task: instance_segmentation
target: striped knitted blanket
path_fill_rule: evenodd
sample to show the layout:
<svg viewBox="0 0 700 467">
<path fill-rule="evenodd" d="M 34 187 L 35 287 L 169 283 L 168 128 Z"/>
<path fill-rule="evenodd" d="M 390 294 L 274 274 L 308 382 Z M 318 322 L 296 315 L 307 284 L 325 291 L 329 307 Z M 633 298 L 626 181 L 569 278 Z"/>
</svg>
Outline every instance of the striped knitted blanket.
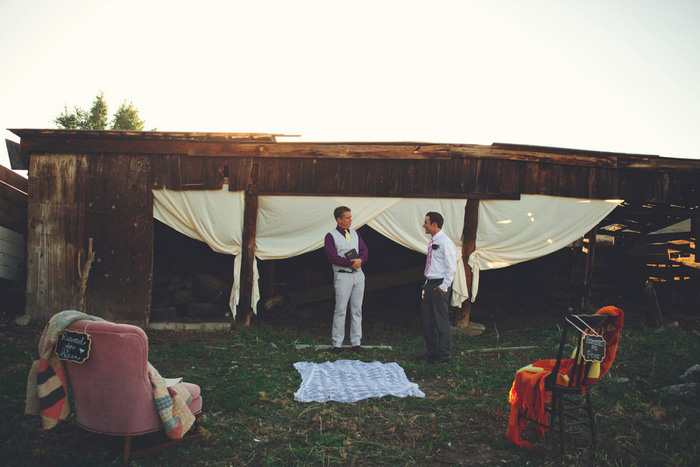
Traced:
<svg viewBox="0 0 700 467">
<path fill-rule="evenodd" d="M 42 336 L 43 348 L 31 367 L 27 383 L 27 393 L 25 409 L 25 414 L 40 415 L 43 428 L 48 430 L 54 427 L 62 420 L 66 419 L 70 412 L 70 407 L 67 396 L 67 383 L 65 369 L 62 362 L 54 351 L 55 344 L 65 328 L 75 321 L 83 319 L 97 321 L 103 319 L 74 310 L 67 310 L 56 314 L 52 317 L 46 327 Z"/>
<path fill-rule="evenodd" d="M 60 335 L 67 326 L 78 320 L 103 321 L 99 318 L 74 310 L 66 310 L 53 316 L 47 325 L 42 336 L 43 348 L 37 358 L 33 363 L 28 376 L 25 414 L 40 415 L 43 428 L 47 430 L 53 428 L 61 421 L 66 419 L 70 413 L 70 407 L 67 396 L 68 383 L 64 366 L 54 351 L 54 347 Z M 180 439 L 191 427 L 196 419 L 187 406 L 192 402 L 191 394 L 181 382 L 168 388 L 164 379 L 149 362 L 148 367 L 149 378 L 154 389 L 154 403 L 165 428 L 166 434 L 173 439 Z"/>
</svg>

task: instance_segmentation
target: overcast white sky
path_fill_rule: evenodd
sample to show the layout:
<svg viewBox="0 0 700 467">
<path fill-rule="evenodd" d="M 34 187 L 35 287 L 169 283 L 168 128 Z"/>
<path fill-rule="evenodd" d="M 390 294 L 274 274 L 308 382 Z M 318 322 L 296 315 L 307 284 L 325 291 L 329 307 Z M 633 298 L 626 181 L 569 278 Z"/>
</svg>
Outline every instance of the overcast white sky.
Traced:
<svg viewBox="0 0 700 467">
<path fill-rule="evenodd" d="M 304 141 L 412 141 L 485 144 L 503 142 L 692 158 L 700 157 L 700 1 L 569 1 L 495 0 L 473 1 L 363 1 L 156 1 L 0 0 L 0 126 L 4 137 L 18 141 L 6 128 L 50 128 L 65 105 L 89 108 L 95 95 L 103 90 L 112 114 L 123 100 L 132 101 L 150 128 L 167 131 L 299 133 Z M 3 143 L 0 164 L 10 166 Z"/>
</svg>

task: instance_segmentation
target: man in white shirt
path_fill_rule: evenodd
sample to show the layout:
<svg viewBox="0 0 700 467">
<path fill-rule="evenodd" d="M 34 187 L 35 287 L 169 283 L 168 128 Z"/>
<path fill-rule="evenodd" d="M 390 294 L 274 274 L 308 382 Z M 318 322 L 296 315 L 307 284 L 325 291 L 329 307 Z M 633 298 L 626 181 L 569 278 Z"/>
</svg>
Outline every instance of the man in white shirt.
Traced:
<svg viewBox="0 0 700 467">
<path fill-rule="evenodd" d="M 421 306 L 421 313 L 424 336 L 426 343 L 426 354 L 418 358 L 433 363 L 445 363 L 450 361 L 451 326 L 448 314 L 448 308 L 452 282 L 456 272 L 456 249 L 454 243 L 442 230 L 444 220 L 440 213 L 434 212 L 428 212 L 423 226 L 427 234 L 432 235 L 429 243 L 424 274 L 426 279 L 422 289 L 423 295 Z"/>
</svg>

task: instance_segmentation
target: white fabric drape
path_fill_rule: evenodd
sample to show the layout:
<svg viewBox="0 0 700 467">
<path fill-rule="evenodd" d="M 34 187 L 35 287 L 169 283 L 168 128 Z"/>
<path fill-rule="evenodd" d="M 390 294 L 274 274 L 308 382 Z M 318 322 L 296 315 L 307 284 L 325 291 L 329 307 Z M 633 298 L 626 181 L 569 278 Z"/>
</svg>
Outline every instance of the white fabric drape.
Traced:
<svg viewBox="0 0 700 467">
<path fill-rule="evenodd" d="M 265 195 L 258 198 L 258 212 L 256 242 L 256 257 L 262 260 L 291 258 L 321 248 L 326 234 L 336 226 L 336 222 L 333 218 L 333 211 L 337 206 L 345 205 L 351 208 L 353 217 L 352 228 L 358 229 L 398 202 L 399 198 L 333 197 L 301 196 L 269 196 Z"/>
<path fill-rule="evenodd" d="M 224 185 L 222 190 L 190 191 L 176 191 L 164 189 L 153 190 L 154 198 L 154 218 L 183 234 L 191 238 L 204 242 L 215 252 L 224 254 L 235 255 L 233 276 L 234 282 L 229 302 L 230 307 L 234 314 L 240 293 L 240 273 L 241 261 L 240 257 L 242 241 L 244 201 L 246 194 L 242 191 L 228 192 L 228 185 Z M 254 281 L 257 285 L 257 270 L 254 270 Z"/>
<path fill-rule="evenodd" d="M 457 273 L 453 283 L 452 306 L 460 306 L 469 296 L 461 253 L 463 228 L 466 200 L 436 199 L 298 196 L 259 196 L 255 256 L 262 260 L 290 258 L 322 247 L 325 234 L 336 225 L 331 212 L 339 205 L 349 205 L 353 214 L 353 229 L 366 224 L 388 238 L 409 249 L 426 254 L 428 238 L 422 227 L 425 214 L 430 211 L 440 212 L 446 221 L 443 230 L 457 246 Z M 479 220 L 475 250 L 468 260 L 473 272 L 472 302 L 478 290 L 480 270 L 504 267 L 552 253 L 578 239 L 596 225 L 619 204 L 620 200 L 603 201 L 533 195 L 523 195 L 520 200 L 481 200 L 479 207 Z M 234 283 L 229 304 L 234 316 L 240 293 L 240 258 L 243 225 L 244 191 L 230 192 L 225 185 L 222 190 L 196 191 L 154 190 L 154 217 L 187 236 L 205 242 L 216 252 L 234 255 Z M 252 306 L 255 312 L 259 296 L 257 265 L 255 261 Z"/>
<path fill-rule="evenodd" d="M 326 234 L 337 225 L 332 213 L 335 208 L 345 204 L 352 209 L 353 221 L 352 228 L 357 229 L 398 202 L 398 198 L 327 197 L 309 196 L 278 196 L 264 195 L 258 197 L 258 211 L 256 241 L 256 260 L 284 259 L 300 255 L 323 247 L 323 241 Z M 253 310 L 260 296 L 257 281 L 255 281 L 253 295 Z"/>
<path fill-rule="evenodd" d="M 497 200 L 482 200 L 479 205 L 478 222 L 475 250 L 470 256 L 468 262 L 473 271 L 472 302 L 476 298 L 479 282 L 479 270 L 501 268 L 543 256 L 555 252 L 583 236 L 605 218 L 623 200 L 594 200 L 534 195 L 523 195 L 519 201 Z"/>
<path fill-rule="evenodd" d="M 457 270 L 452 287 L 451 306 L 460 306 L 469 296 L 467 289 L 466 280 L 461 251 L 463 226 L 465 213 L 466 200 L 430 199 L 408 199 L 404 198 L 369 222 L 369 226 L 384 236 L 405 247 L 426 255 L 429 238 L 422 226 L 427 212 L 439 212 L 445 220 L 442 231 L 455 243 L 457 251 Z"/>
<path fill-rule="evenodd" d="M 422 227 L 425 214 L 430 211 L 439 211 L 446 220 L 443 229 L 458 247 L 458 271 L 453 285 L 452 304 L 457 307 L 468 298 L 464 269 L 461 258 L 461 238 L 465 204 L 464 200 L 415 199 L 354 197 L 321 197 L 261 196 L 257 199 L 259 207 L 256 240 L 256 257 L 260 259 L 283 259 L 299 255 L 322 247 L 324 237 L 336 224 L 332 214 L 335 207 L 345 205 L 351 208 L 353 216 L 353 228 L 358 229 L 366 224 L 385 236 L 406 248 L 426 254 L 429 238 Z M 371 259 L 372 246 L 368 245 Z"/>
</svg>

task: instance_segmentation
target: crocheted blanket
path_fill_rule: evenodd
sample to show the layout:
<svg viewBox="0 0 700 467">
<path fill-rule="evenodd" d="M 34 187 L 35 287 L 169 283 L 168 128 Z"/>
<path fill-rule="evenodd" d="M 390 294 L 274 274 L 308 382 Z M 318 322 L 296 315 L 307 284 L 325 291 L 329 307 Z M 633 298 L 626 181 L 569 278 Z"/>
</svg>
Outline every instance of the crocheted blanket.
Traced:
<svg viewBox="0 0 700 467">
<path fill-rule="evenodd" d="M 362 399 L 392 395 L 398 397 L 414 396 L 423 398 L 425 394 L 419 389 L 417 384 L 409 382 L 404 371 L 398 364 L 393 362 L 384 364 L 377 362 L 367 363 L 354 360 L 338 360 L 340 361 L 322 363 L 298 362 L 293 365 L 300 373 L 302 377 L 302 382 L 298 391 L 294 394 L 295 400 L 302 402 L 324 402 L 332 400 L 342 402 L 355 402 Z"/>
<path fill-rule="evenodd" d="M 43 349 L 33 363 L 28 376 L 25 414 L 40 415 L 43 428 L 47 430 L 53 428 L 61 421 L 66 419 L 71 412 L 67 394 L 68 383 L 64 366 L 54 351 L 54 347 L 62 331 L 72 323 L 79 320 L 104 321 L 100 318 L 74 310 L 67 310 L 56 314 L 51 318 L 42 335 Z M 149 377 L 154 388 L 154 402 L 168 436 L 174 439 L 180 439 L 193 425 L 195 418 L 188 408 L 192 398 L 186 387 L 180 383 L 168 388 L 165 381 L 149 362 L 148 367 Z"/>
</svg>

